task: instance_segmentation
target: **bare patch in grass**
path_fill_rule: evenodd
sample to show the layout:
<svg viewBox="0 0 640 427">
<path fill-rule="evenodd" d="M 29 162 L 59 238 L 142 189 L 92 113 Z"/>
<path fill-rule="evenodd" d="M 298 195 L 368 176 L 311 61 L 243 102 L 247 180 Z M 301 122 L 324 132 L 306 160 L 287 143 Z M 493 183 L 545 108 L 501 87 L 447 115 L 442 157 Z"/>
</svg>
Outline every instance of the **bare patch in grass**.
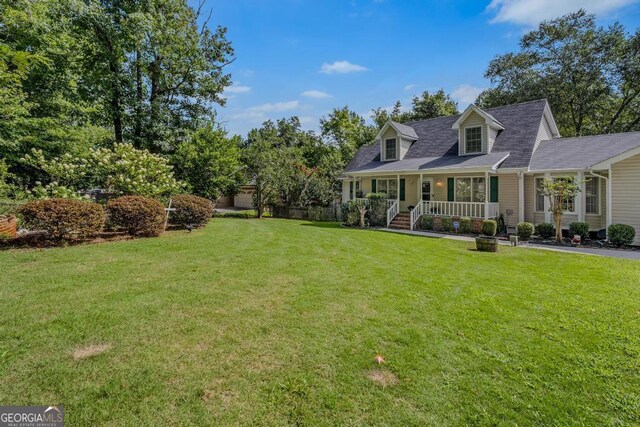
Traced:
<svg viewBox="0 0 640 427">
<path fill-rule="evenodd" d="M 101 354 L 105 352 L 111 348 L 111 344 L 100 344 L 96 345 L 92 345 L 85 347 L 76 348 L 73 352 L 73 360 L 81 360 L 93 357 L 97 355 Z"/>
<path fill-rule="evenodd" d="M 390 371 L 385 369 L 375 369 L 367 372 L 367 378 L 368 378 L 375 383 L 383 387 L 393 386 L 398 383 L 398 379 L 396 375 Z"/>
</svg>

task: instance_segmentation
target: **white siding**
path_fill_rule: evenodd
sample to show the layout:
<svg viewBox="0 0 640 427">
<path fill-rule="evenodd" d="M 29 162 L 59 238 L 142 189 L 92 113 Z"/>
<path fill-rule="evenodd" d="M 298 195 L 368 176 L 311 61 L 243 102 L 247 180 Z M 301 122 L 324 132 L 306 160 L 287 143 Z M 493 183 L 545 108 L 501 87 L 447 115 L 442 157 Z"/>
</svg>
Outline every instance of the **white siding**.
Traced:
<svg viewBox="0 0 640 427">
<path fill-rule="evenodd" d="M 550 126 L 548 121 L 544 115 L 543 115 L 540 123 L 533 149 L 534 153 L 538 147 L 541 141 L 553 139 L 553 134 Z"/>
<path fill-rule="evenodd" d="M 482 153 L 487 153 L 488 135 L 487 129 L 488 127 L 485 123 L 485 119 L 474 111 L 470 113 L 464 121 L 460 124 L 459 133 L 459 154 L 464 155 L 466 146 L 465 141 L 465 128 L 481 126 L 482 130 Z"/>
<path fill-rule="evenodd" d="M 612 224 L 625 224 L 633 226 L 636 230 L 635 245 L 640 245 L 640 155 L 637 155 L 617 163 L 612 166 Z"/>
</svg>

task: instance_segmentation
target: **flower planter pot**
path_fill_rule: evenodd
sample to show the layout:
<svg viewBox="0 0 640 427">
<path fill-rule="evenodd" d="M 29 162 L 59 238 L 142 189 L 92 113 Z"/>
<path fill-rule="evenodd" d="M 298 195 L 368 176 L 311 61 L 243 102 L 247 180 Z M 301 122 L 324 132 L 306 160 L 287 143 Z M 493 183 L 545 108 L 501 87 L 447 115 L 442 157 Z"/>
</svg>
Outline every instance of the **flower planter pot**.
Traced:
<svg viewBox="0 0 640 427">
<path fill-rule="evenodd" d="M 0 235 L 7 236 L 11 238 L 15 238 L 17 233 L 17 221 L 15 216 L 0 216 Z"/>
<path fill-rule="evenodd" d="M 498 248 L 498 239 L 495 237 L 483 236 L 479 236 L 481 237 L 476 237 L 476 247 L 478 251 L 491 252 L 497 252 Z"/>
</svg>

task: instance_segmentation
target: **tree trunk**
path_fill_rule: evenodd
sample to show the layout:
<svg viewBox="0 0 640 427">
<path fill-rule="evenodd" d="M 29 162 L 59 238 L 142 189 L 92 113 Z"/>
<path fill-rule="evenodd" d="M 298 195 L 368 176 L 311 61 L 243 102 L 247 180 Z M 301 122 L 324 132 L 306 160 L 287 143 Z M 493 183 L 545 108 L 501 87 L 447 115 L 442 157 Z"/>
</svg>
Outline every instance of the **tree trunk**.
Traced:
<svg viewBox="0 0 640 427">
<path fill-rule="evenodd" d="M 136 49 L 136 108 L 135 116 L 136 114 L 134 132 L 135 142 L 138 147 L 142 146 L 141 145 L 142 129 L 142 112 L 143 92 L 141 54 L 140 49 L 138 46 Z"/>
<path fill-rule="evenodd" d="M 554 213 L 554 218 L 556 229 L 556 241 L 558 242 L 562 242 L 562 214 L 558 214 Z"/>
<path fill-rule="evenodd" d="M 114 59 L 109 60 L 109 68 L 112 76 L 111 81 L 112 90 L 111 97 L 112 118 L 116 143 L 123 143 L 122 116 L 120 100 L 120 75 L 119 68 Z"/>
</svg>

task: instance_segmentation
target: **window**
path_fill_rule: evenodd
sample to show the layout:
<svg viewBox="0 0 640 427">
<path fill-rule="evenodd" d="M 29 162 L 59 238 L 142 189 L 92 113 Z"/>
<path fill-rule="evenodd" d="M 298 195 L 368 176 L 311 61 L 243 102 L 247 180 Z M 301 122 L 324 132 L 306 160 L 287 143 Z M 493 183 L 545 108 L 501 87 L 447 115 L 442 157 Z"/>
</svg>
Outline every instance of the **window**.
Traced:
<svg viewBox="0 0 640 427">
<path fill-rule="evenodd" d="M 398 187 L 397 179 L 376 179 L 377 187 L 376 191 L 379 193 L 383 193 L 387 194 L 387 199 L 397 199 L 397 191 Z"/>
<path fill-rule="evenodd" d="M 595 177 L 591 177 L 586 180 L 585 185 L 585 206 L 587 214 L 599 214 L 599 193 L 600 185 L 599 178 Z"/>
<path fill-rule="evenodd" d="M 469 128 L 465 128 L 465 153 L 478 153 L 482 152 L 482 127 L 473 127 Z"/>
<path fill-rule="evenodd" d="M 567 198 L 563 200 L 563 205 L 566 212 L 573 213 L 575 212 L 575 197 L 570 197 L 572 198 Z M 572 181 L 575 179 L 571 177 L 557 177 L 559 178 L 554 178 L 554 181 L 566 181 L 564 182 Z"/>
<path fill-rule="evenodd" d="M 396 140 L 395 138 L 385 139 L 385 160 L 395 160 L 396 158 Z"/>
<path fill-rule="evenodd" d="M 456 178 L 455 191 L 455 201 L 462 202 L 484 202 L 486 197 L 485 186 L 485 178 L 481 177 L 466 177 L 462 178 Z"/>
<path fill-rule="evenodd" d="M 536 211 L 539 212 L 544 212 L 545 210 L 545 197 L 541 190 L 543 181 L 543 178 L 536 178 L 535 180 L 536 188 L 535 199 L 536 207 Z"/>
<path fill-rule="evenodd" d="M 356 192 L 355 197 L 358 198 L 362 198 L 361 182 L 360 180 L 356 180 L 355 185 L 355 190 Z M 353 185 L 354 185 L 353 180 L 350 180 L 350 199 L 354 199 L 354 193 L 353 195 L 354 190 Z"/>
</svg>

